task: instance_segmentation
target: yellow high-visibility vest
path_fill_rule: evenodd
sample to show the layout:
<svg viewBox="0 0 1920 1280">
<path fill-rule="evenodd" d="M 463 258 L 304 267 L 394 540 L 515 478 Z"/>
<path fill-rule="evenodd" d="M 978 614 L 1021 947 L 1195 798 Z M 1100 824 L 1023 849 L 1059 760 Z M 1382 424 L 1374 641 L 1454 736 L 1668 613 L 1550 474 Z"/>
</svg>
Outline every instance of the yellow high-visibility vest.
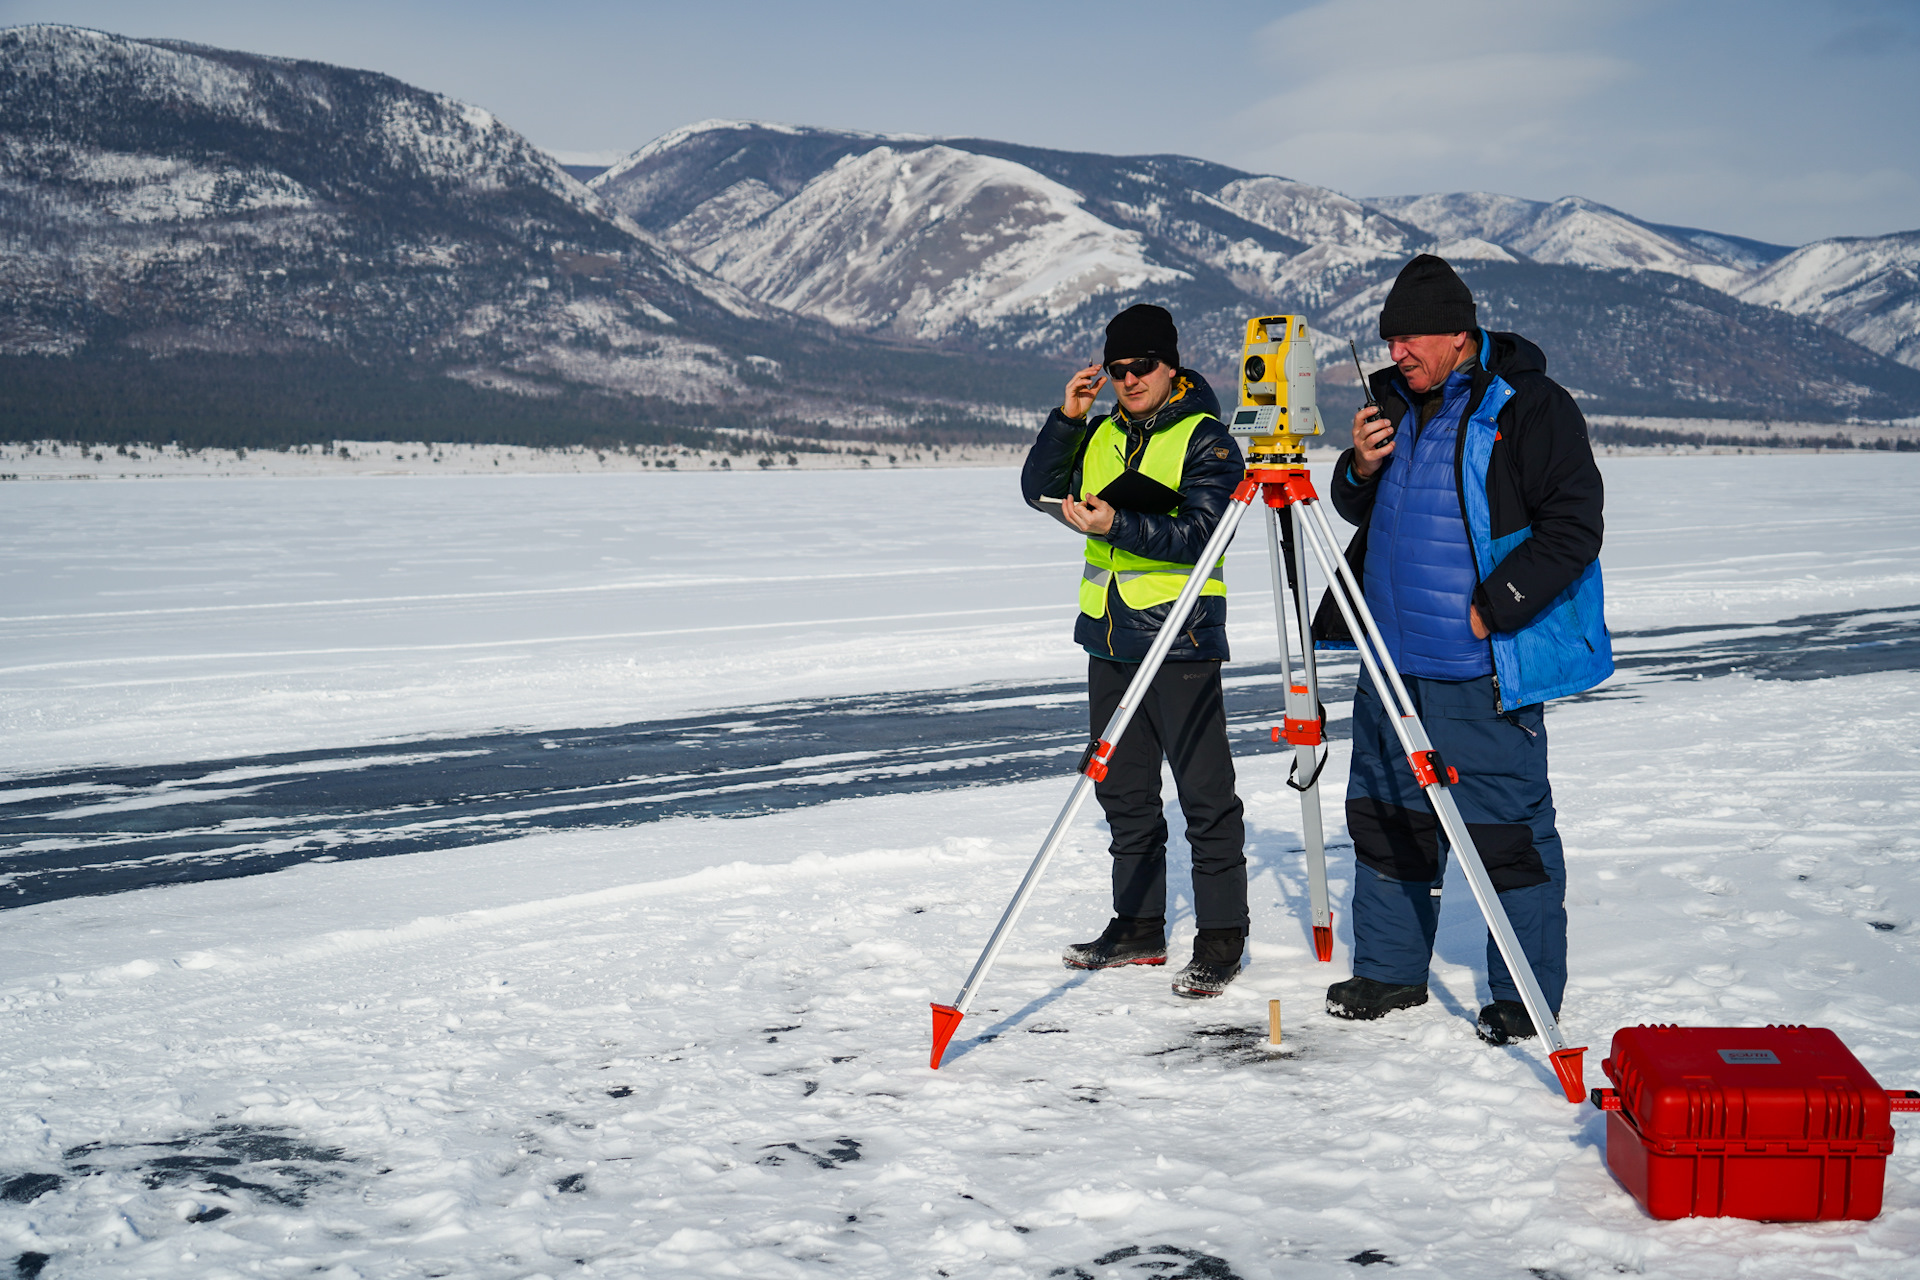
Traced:
<svg viewBox="0 0 1920 1280">
<path fill-rule="evenodd" d="M 1132 609 L 1143 609 L 1176 600 L 1194 565 L 1150 559 L 1112 546 L 1100 538 L 1088 537 L 1079 598 L 1081 612 L 1096 618 L 1106 616 L 1108 586 L 1116 587 L 1123 602 Z M 1190 435 L 1208 415 L 1197 412 L 1151 434 L 1131 468 L 1177 491 L 1180 487 Z M 1126 431 L 1111 415 L 1096 428 L 1083 456 L 1081 496 L 1096 494 L 1128 468 Z M 1202 596 L 1226 596 L 1222 556 L 1202 589 Z"/>
</svg>

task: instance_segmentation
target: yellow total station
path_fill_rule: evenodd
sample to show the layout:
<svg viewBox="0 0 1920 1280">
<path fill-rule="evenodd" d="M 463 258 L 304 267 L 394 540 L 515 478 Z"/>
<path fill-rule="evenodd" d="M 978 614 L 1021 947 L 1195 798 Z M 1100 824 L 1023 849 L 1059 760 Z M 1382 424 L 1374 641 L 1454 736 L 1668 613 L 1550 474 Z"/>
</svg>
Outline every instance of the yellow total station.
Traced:
<svg viewBox="0 0 1920 1280">
<path fill-rule="evenodd" d="M 1304 452 L 1306 438 L 1322 435 L 1325 430 L 1317 408 L 1316 367 L 1309 325 L 1304 317 L 1285 315 L 1249 318 L 1242 354 L 1239 407 L 1228 424 L 1231 435 L 1250 438 L 1250 458 L 1266 455 L 1298 455 Z"/>
</svg>

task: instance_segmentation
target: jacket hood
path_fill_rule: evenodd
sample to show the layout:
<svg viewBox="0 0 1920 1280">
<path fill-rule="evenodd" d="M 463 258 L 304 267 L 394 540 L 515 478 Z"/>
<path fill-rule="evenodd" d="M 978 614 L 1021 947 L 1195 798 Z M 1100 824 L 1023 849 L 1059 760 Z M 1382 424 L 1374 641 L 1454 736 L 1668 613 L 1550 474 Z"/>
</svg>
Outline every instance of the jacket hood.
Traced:
<svg viewBox="0 0 1920 1280">
<path fill-rule="evenodd" d="M 1182 366 L 1178 370 L 1175 396 L 1152 415 L 1150 426 L 1152 430 L 1197 413 L 1204 413 L 1217 419 L 1221 417 L 1219 401 L 1207 380 L 1195 370 Z M 1112 416 L 1119 421 L 1127 421 L 1121 414 L 1121 408 L 1116 401 Z"/>
<path fill-rule="evenodd" d="M 1541 348 L 1521 335 L 1510 332 L 1492 332 L 1481 330 L 1480 361 L 1488 372 L 1504 377 L 1525 373 L 1545 374 L 1548 360 Z"/>
</svg>

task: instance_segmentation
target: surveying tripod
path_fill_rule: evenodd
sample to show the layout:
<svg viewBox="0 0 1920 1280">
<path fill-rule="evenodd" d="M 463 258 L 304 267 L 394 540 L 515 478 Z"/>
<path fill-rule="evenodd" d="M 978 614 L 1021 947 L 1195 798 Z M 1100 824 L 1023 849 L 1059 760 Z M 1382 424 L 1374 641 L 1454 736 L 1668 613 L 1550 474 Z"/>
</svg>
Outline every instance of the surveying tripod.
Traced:
<svg viewBox="0 0 1920 1280">
<path fill-rule="evenodd" d="M 1549 1056 L 1568 1102 L 1584 1102 L 1583 1047 L 1568 1047 L 1501 903 L 1449 788 L 1459 777 L 1434 749 L 1305 469 L 1305 440 L 1321 433 L 1310 330 L 1301 316 L 1274 316 L 1249 320 L 1241 370 L 1241 402 L 1228 427 L 1235 436 L 1250 437 L 1247 471 L 1102 735 L 1083 752 L 1073 790 L 953 1004 L 932 1004 L 934 1038 L 930 1065 L 935 1069 L 1040 879 L 1094 785 L 1104 778 L 1121 738 L 1243 517 L 1258 500 L 1264 504 L 1285 696 L 1283 722 L 1272 734 L 1295 749 L 1290 784 L 1300 793 L 1315 954 L 1322 963 L 1332 958 L 1333 922 L 1328 895 L 1318 782 L 1327 752 L 1310 625 L 1307 556 L 1311 551 L 1375 689 L 1394 712 L 1393 723 L 1410 768 L 1432 807 Z M 1300 679 L 1296 684 L 1286 616 L 1290 605 L 1301 648 Z"/>
</svg>

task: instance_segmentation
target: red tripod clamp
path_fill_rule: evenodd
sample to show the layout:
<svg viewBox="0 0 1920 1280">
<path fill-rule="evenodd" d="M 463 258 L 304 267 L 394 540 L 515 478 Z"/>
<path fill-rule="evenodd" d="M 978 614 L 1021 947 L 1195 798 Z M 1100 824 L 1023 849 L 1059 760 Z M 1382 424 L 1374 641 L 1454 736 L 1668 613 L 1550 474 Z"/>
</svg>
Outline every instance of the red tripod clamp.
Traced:
<svg viewBox="0 0 1920 1280">
<path fill-rule="evenodd" d="M 1294 746 L 1318 746 L 1324 742 L 1325 710 L 1322 706 L 1320 716 L 1312 720 L 1299 719 L 1289 716 L 1283 716 L 1283 725 L 1273 730 L 1273 741 L 1277 743 L 1283 740 Z M 1289 685 L 1289 694 L 1304 697 L 1309 693 L 1305 685 Z"/>
<path fill-rule="evenodd" d="M 1276 743 L 1283 741 L 1295 746 L 1317 746 L 1323 743 L 1322 723 L 1319 719 L 1307 720 L 1284 717 L 1282 725 L 1272 728 L 1272 741 Z"/>
<path fill-rule="evenodd" d="M 1434 749 L 1413 752 L 1408 759 L 1420 787 L 1457 784 L 1459 780 L 1457 770 L 1447 765 L 1439 752 Z"/>
<path fill-rule="evenodd" d="M 1095 740 L 1085 749 L 1076 767 L 1076 772 L 1081 773 L 1097 782 L 1104 780 L 1108 772 L 1108 763 L 1114 749 L 1112 745 L 1104 740 Z"/>
</svg>

